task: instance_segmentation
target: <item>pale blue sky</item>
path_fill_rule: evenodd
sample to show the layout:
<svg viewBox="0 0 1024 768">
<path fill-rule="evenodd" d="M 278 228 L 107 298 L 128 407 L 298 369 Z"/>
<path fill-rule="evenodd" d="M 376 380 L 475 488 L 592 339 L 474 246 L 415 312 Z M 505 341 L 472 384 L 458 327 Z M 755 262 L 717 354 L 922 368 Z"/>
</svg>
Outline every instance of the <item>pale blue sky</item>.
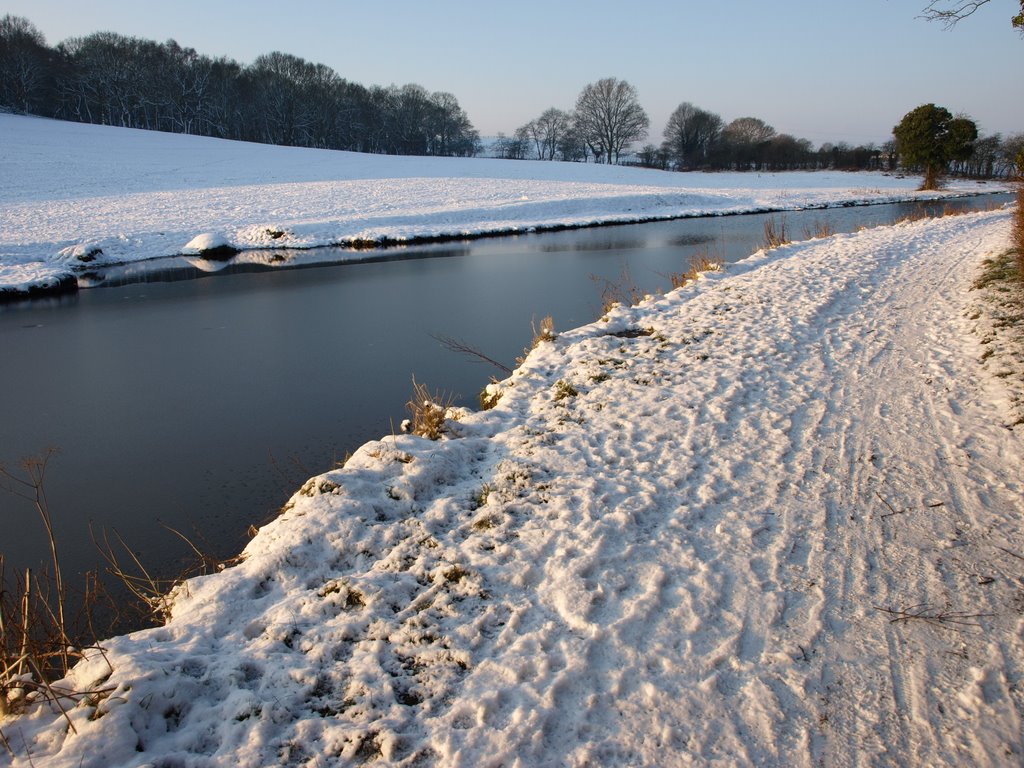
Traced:
<svg viewBox="0 0 1024 768">
<path fill-rule="evenodd" d="M 428 89 L 454 92 L 481 134 L 510 133 L 551 105 L 570 110 L 583 85 L 609 75 L 634 84 L 652 121 L 650 141 L 658 144 L 669 113 L 684 100 L 731 119 L 749 114 L 812 142 L 847 141 L 854 144 L 885 141 L 902 115 L 919 104 L 933 102 L 974 117 L 983 133 L 1024 133 L 1024 40 L 1008 23 L 1018 6 L 1014 0 L 994 0 L 951 31 L 918 18 L 926 0 L 807 0 L 605 1 L 516 0 L 492 4 L 463 0 L 395 0 L 391 2 L 316 0 L 226 2 L 222 0 L 89 0 L 5 0 L 0 11 L 27 17 L 39 27 L 52 45 L 68 37 L 106 30 L 163 41 L 172 38 L 203 53 L 228 56 L 246 64 L 262 53 L 279 50 L 331 66 L 342 76 L 365 85 L 417 82 Z"/>
</svg>

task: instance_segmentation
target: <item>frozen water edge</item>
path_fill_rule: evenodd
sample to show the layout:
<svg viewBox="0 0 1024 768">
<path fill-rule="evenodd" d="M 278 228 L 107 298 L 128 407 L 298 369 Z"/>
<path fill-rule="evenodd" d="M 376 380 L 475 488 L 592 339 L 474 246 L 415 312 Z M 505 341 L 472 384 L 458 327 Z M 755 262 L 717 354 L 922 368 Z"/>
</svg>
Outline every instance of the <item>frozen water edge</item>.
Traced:
<svg viewBox="0 0 1024 768">
<path fill-rule="evenodd" d="M 685 288 L 542 343 L 507 381 L 494 410 L 463 414 L 440 443 L 403 435 L 365 444 L 344 466 L 306 482 L 282 515 L 253 538 L 240 565 L 184 585 L 168 626 L 109 640 L 105 660 L 97 655 L 76 667 L 67 685 L 83 690 L 103 679 L 113 693 L 70 710 L 77 734 L 45 706 L 2 726 L 23 749 L 13 764 L 84 765 L 358 764 L 372 758 L 382 765 L 808 765 L 886 761 L 939 765 L 1002 765 L 1022 754 L 1020 562 L 998 548 L 1024 554 L 1020 435 L 1002 427 L 1004 413 L 964 316 L 969 286 L 980 260 L 1006 249 L 1010 215 L 990 212 L 868 230 L 761 253 Z"/>
</svg>

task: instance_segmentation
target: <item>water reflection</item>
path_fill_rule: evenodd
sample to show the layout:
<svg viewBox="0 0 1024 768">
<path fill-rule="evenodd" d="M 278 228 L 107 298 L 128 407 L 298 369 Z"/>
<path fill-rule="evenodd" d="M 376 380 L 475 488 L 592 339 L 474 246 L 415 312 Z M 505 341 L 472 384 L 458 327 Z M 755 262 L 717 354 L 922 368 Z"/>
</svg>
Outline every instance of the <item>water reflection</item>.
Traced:
<svg viewBox="0 0 1024 768">
<path fill-rule="evenodd" d="M 609 238 L 600 240 L 569 241 L 543 244 L 538 246 L 538 250 L 545 253 L 559 253 L 575 251 L 626 251 L 639 249 L 644 247 L 648 244 L 646 240 L 640 238 L 628 239 L 622 238 L 618 239 Z"/>
<path fill-rule="evenodd" d="M 689 247 L 712 243 L 716 240 L 715 236 L 705 233 L 697 234 L 684 234 L 671 238 L 667 242 L 668 245 L 679 247 Z"/>
</svg>

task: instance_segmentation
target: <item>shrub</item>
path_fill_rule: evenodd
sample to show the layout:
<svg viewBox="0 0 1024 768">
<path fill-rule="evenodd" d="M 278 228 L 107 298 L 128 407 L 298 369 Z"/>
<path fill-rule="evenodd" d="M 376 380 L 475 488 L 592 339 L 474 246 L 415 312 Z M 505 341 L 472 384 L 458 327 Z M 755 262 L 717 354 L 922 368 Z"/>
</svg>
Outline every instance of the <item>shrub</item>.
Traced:
<svg viewBox="0 0 1024 768">
<path fill-rule="evenodd" d="M 530 347 L 524 349 L 523 356 L 516 358 L 517 364 L 522 364 L 531 351 L 539 346 L 541 343 L 554 341 L 557 337 L 554 328 L 554 322 L 552 316 L 548 315 L 543 318 L 538 326 L 534 320 L 531 320 L 531 327 L 533 331 L 533 336 Z"/>
<path fill-rule="evenodd" d="M 628 267 L 624 265 L 621 270 L 619 277 L 615 280 L 598 275 L 591 274 L 591 278 L 598 286 L 600 291 L 602 307 L 602 312 L 606 314 L 617 305 L 634 306 L 640 303 L 645 297 L 644 292 L 637 286 L 630 273 Z"/>
<path fill-rule="evenodd" d="M 813 227 L 805 227 L 804 232 L 805 239 L 823 239 L 831 236 L 835 234 L 835 229 L 830 223 L 822 221 L 816 221 Z"/>
<path fill-rule="evenodd" d="M 503 393 L 499 382 L 492 377 L 489 383 L 479 395 L 479 399 L 480 409 L 486 411 L 494 408 L 500 400 Z"/>
<path fill-rule="evenodd" d="M 569 398 L 577 397 L 579 394 L 578 390 L 569 383 L 563 380 L 558 380 L 555 385 L 555 391 L 554 400 L 557 402 Z"/>
<path fill-rule="evenodd" d="M 769 249 L 776 248 L 791 242 L 788 238 L 786 232 L 786 222 L 785 215 L 781 215 L 777 221 L 774 216 L 765 219 L 763 227 L 765 240 L 765 247 Z"/>
<path fill-rule="evenodd" d="M 554 341 L 557 337 L 554 328 L 553 316 L 549 315 L 543 318 L 540 322 L 539 327 L 530 322 L 534 333 L 531 348 L 535 348 L 542 342 Z"/>
<path fill-rule="evenodd" d="M 690 262 L 690 269 L 685 272 L 672 273 L 668 275 L 672 288 L 679 288 L 696 279 L 702 273 L 712 271 L 719 271 L 724 263 L 721 257 L 710 255 L 709 251 L 705 248 L 704 252 L 691 256 Z"/>
<path fill-rule="evenodd" d="M 406 406 L 412 418 L 403 424 L 403 431 L 433 440 L 438 440 L 445 431 L 445 423 L 448 413 L 454 402 L 454 397 L 438 391 L 432 395 L 426 386 L 416 381 L 413 376 L 413 394 Z"/>
<path fill-rule="evenodd" d="M 52 573 L 28 569 L 9 578 L 5 568 L 4 556 L 0 553 L 0 718 L 15 713 L 33 697 L 47 699 L 64 713 L 64 702 L 74 703 L 80 697 L 105 695 L 110 689 L 97 689 L 81 692 L 53 688 L 51 683 L 65 676 L 73 664 L 83 657 L 84 649 L 97 647 L 87 639 L 95 634 L 91 631 L 91 612 L 99 587 L 95 572 L 85 574 L 82 615 L 74 619 L 65 613 L 70 601 L 62 573 L 54 529 L 44 487 L 47 464 L 55 452 L 52 448 L 41 456 L 23 460 L 20 474 L 0 465 L 0 490 L 22 498 L 33 505 L 45 529 L 50 547 Z M 6 743 L 0 731 L 0 744 Z M 75 729 L 69 718 L 69 728 Z"/>
</svg>

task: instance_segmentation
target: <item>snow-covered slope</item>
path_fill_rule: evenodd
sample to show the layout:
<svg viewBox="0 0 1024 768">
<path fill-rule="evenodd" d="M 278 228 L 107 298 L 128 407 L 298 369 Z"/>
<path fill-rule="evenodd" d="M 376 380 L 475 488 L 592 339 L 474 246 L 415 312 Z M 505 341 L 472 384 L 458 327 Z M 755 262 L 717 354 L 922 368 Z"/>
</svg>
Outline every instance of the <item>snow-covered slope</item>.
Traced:
<svg viewBox="0 0 1024 768">
<path fill-rule="evenodd" d="M 997 380 L 985 378 L 964 316 L 970 282 L 981 258 L 1006 249 L 1009 214 L 997 211 L 869 230 L 764 252 L 697 283 L 540 344 L 508 381 L 494 410 L 464 415 L 438 444 L 411 436 L 389 437 L 362 447 L 345 466 L 307 482 L 282 516 L 254 537 L 240 566 L 186 584 L 168 626 L 111 640 L 66 682 L 75 689 L 108 691 L 69 710 L 77 734 L 47 706 L 1 726 L 23 766 L 140 766 L 393 765 L 397 766 L 1002 765 L 1021 763 L 1024 706 L 1022 444 L 1005 426 Z"/>
<path fill-rule="evenodd" d="M 0 114 L 0 291 L 45 284 L 99 264 L 189 253 L 223 244 L 239 248 L 306 248 L 326 244 L 452 236 L 692 215 L 914 199 L 917 180 L 868 173 L 680 174 L 611 166 L 476 159 L 391 157 L 253 144 Z M 971 182 L 951 185 L 943 194 L 951 195 L 1003 188 Z"/>
</svg>

